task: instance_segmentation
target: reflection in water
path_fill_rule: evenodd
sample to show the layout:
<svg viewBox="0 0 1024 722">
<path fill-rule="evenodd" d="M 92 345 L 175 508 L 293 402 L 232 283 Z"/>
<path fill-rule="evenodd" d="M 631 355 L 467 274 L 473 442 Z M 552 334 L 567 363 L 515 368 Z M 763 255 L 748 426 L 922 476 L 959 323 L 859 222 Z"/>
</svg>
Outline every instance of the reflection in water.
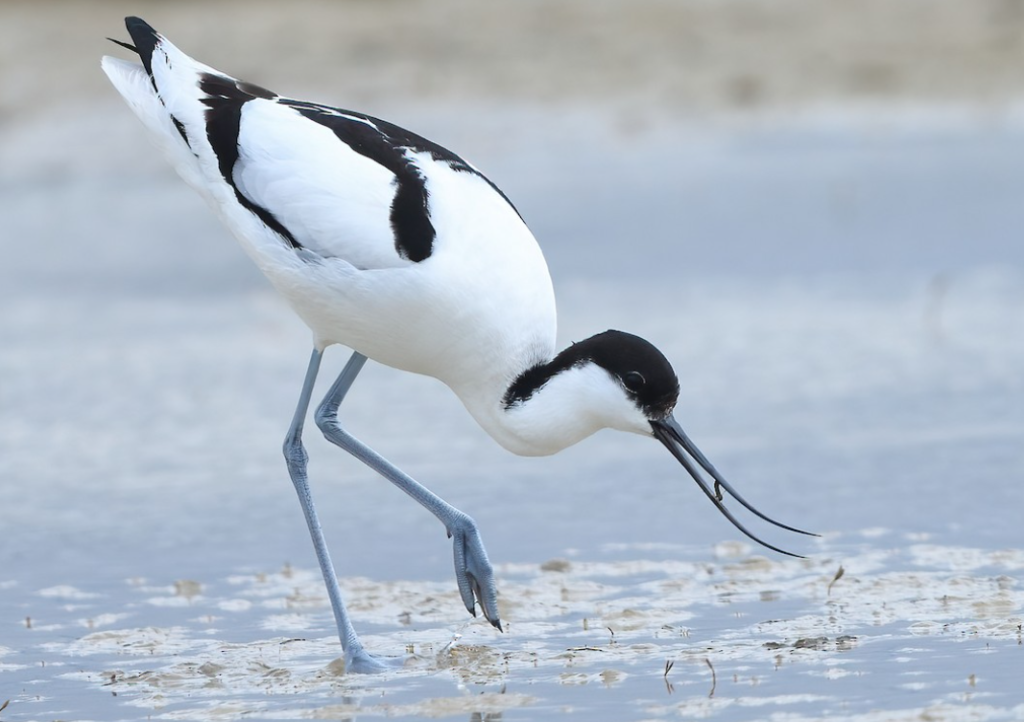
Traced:
<svg viewBox="0 0 1024 722">
<path fill-rule="evenodd" d="M 487 712 L 483 713 L 475 712 L 470 715 L 470 722 L 500 722 L 503 718 L 502 712 L 497 712 L 491 713 Z"/>
</svg>

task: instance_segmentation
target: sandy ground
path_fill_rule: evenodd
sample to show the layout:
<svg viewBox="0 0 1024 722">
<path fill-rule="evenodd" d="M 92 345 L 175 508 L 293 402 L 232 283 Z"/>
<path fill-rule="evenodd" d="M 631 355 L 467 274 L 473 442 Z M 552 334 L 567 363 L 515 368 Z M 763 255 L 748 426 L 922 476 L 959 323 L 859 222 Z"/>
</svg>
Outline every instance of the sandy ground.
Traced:
<svg viewBox="0 0 1024 722">
<path fill-rule="evenodd" d="M 665 0 L 477 3 L 464 0 L 323 2 L 298 0 L 283 7 L 278 2 L 153 2 L 8 0 L 0 5 L 0 123 L 17 114 L 110 93 L 94 63 L 98 54 L 120 52 L 102 38 L 126 36 L 119 20 L 125 14 L 140 14 L 183 47 L 216 66 L 294 96 L 315 90 L 357 108 L 398 96 L 463 101 L 536 102 L 614 107 L 623 123 L 642 124 L 656 113 L 693 117 L 716 111 L 776 110 L 837 101 L 856 103 L 981 103 L 995 108 L 1024 97 L 1024 3 L 1019 0 L 732 0 Z"/>
</svg>

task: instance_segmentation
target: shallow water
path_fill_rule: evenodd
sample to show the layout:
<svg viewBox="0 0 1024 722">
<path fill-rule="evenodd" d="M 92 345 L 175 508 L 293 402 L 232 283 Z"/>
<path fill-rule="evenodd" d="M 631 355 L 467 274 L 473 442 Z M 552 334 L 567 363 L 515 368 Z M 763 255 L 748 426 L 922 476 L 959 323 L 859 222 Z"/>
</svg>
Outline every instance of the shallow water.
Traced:
<svg viewBox="0 0 1024 722">
<path fill-rule="evenodd" d="M 308 337 L 188 190 L 165 172 L 123 110 L 112 103 L 81 119 L 104 138 L 106 151 L 35 164 L 31 138 L 60 136 L 60 127 L 23 129 L 4 138 L 0 209 L 9 230 L 0 280 L 0 705 L 0 719 L 457 717 L 525 720 L 572 714 L 593 719 L 1013 719 L 1024 716 L 1020 687 L 1023 484 L 1024 252 L 1024 134 L 1011 123 L 895 124 L 868 119 L 620 137 L 583 124 L 573 138 L 540 138 L 525 132 L 472 158 L 507 190 L 542 241 L 556 280 L 564 342 L 613 326 L 645 335 L 666 351 L 681 376 L 680 423 L 745 496 L 774 517 L 824 534 L 816 541 L 749 524 L 806 561 L 764 553 L 732 530 L 657 443 L 607 432 L 550 459 L 518 459 L 495 447 L 440 384 L 369 364 L 342 410 L 353 431 L 478 521 L 499 574 L 505 635 L 464 614 L 451 575 L 450 546 L 433 518 L 311 433 L 312 483 L 350 605 L 372 651 L 404 660 L 404 667 L 379 679 L 340 675 L 329 610 L 279 450 L 308 355 Z M 343 350 L 332 351 L 325 379 L 344 362 Z M 445 123 L 427 113 L 420 129 Z"/>
<path fill-rule="evenodd" d="M 672 556 L 673 560 L 618 562 L 551 561 L 545 565 L 501 564 L 502 615 L 512 620 L 503 636 L 484 624 L 463 622 L 451 584 L 434 582 L 381 582 L 349 577 L 344 585 L 372 649 L 401 659 L 402 668 L 377 678 L 343 676 L 320 582 L 315 571 L 288 568 L 268 573 L 241 574 L 205 583 L 156 584 L 137 578 L 101 593 L 64 585 L 36 591 L 32 610 L 48 620 L 12 635 L 2 671 L 24 689 L 14 718 L 36 719 L 89 710 L 98 719 L 132 719 L 143 713 L 164 718 L 348 718 L 355 715 L 413 717 L 501 715 L 510 719 L 533 719 L 571 712 L 601 719 L 656 719 L 681 715 L 727 719 L 760 719 L 783 712 L 787 718 L 917 719 L 921 710 L 934 719 L 1014 719 L 1019 715 L 1020 593 L 1011 577 L 1024 563 L 1024 555 L 917 543 L 902 537 L 901 549 L 881 551 L 864 539 L 802 561 L 772 561 L 738 544 L 724 543 L 698 561 L 679 561 L 694 554 L 689 548 L 617 546 L 614 550 L 640 558 Z"/>
</svg>

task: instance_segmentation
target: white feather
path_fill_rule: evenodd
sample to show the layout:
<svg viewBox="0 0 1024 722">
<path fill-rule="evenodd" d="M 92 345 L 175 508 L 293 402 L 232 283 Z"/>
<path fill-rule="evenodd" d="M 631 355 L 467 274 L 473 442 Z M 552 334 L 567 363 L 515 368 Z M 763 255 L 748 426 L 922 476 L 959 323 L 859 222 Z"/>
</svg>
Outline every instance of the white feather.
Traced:
<svg viewBox="0 0 1024 722">
<path fill-rule="evenodd" d="M 151 79 L 140 63 L 104 56 L 101 60 L 101 67 L 115 88 L 148 130 L 150 138 L 177 172 L 190 186 L 204 194 L 205 180 L 190 149 L 177 131 L 167 110 L 154 90 Z"/>
<path fill-rule="evenodd" d="M 553 358 L 556 326 L 554 294 L 545 260 L 532 234 L 505 198 L 479 174 L 454 168 L 424 152 L 406 151 L 423 176 L 428 194 L 430 219 L 437 233 L 432 253 L 424 262 L 412 263 L 398 255 L 389 216 L 397 179 L 389 170 L 349 148 L 330 129 L 273 100 L 254 99 L 243 105 L 233 179 L 244 196 L 273 214 L 305 249 L 299 253 L 239 202 L 233 189 L 224 179 L 207 136 L 200 73 L 224 74 L 195 61 L 161 38 L 150 61 L 158 93 L 141 65 L 104 57 L 103 69 L 182 177 L 206 199 L 272 283 L 313 331 L 317 347 L 341 343 L 383 364 L 439 378 L 450 386 L 481 425 L 504 445 L 524 453 L 550 453 L 535 447 L 539 439 L 514 441 L 501 401 L 507 387 L 524 369 Z M 184 142 L 171 117 L 183 124 L 189 143 Z"/>
<path fill-rule="evenodd" d="M 351 149 L 328 128 L 305 117 L 292 108 L 270 100 L 256 99 L 243 105 L 238 143 L 240 156 L 233 175 L 239 189 L 256 203 L 273 213 L 304 247 L 323 256 L 343 258 L 359 268 L 387 268 L 410 264 L 398 254 L 390 221 L 390 207 L 395 194 L 395 175 L 385 167 Z"/>
<path fill-rule="evenodd" d="M 491 424 L 492 436 L 510 451 L 522 455 L 536 456 L 555 454 L 606 427 L 647 436 L 651 436 L 651 427 L 648 419 L 624 393 L 620 384 L 604 369 L 593 363 L 586 363 L 557 373 L 527 401 L 501 413 Z"/>
</svg>

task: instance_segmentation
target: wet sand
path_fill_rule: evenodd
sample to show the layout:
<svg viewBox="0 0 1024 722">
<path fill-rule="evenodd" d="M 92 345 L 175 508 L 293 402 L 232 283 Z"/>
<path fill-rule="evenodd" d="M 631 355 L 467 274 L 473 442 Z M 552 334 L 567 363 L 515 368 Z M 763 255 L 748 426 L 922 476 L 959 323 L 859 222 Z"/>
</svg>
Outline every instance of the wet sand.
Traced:
<svg viewBox="0 0 1024 722">
<path fill-rule="evenodd" d="M 1020 717 L 1021 542 L 1024 333 L 1024 141 L 1020 5 L 1013 2 L 531 2 L 503 5 L 395 2 L 253 3 L 0 3 L 0 703 L 2 720 L 403 717 L 649 719 L 999 720 Z M 308 440 L 320 512 L 360 629 L 374 651 L 407 661 L 388 678 L 346 678 L 304 526 L 279 453 L 308 353 L 308 335 L 199 202 L 165 167 L 96 67 L 126 13 L 141 15 L 203 59 L 268 86 L 393 117 L 470 155 L 517 203 L 544 247 L 557 285 L 562 343 L 614 326 L 643 334 L 665 349 L 684 382 L 680 421 L 732 482 L 769 514 L 825 534 L 818 542 L 757 530 L 809 559 L 781 559 L 745 544 L 652 440 L 605 433 L 551 459 L 516 459 L 495 446 L 441 385 L 370 364 L 344 407 L 355 432 L 478 520 L 499 573 L 505 636 L 464 614 L 451 577 L 451 547 L 434 519 L 313 433 Z M 331 351 L 324 379 L 343 363 L 343 350 Z"/>
<path fill-rule="evenodd" d="M 163 623 L 159 627 L 125 628 L 123 615 L 102 613 L 104 600 L 69 586 L 44 590 L 44 603 L 76 603 L 79 619 L 35 633 L 72 633 L 76 641 L 52 645 L 68 663 L 64 677 L 124 699 L 141 714 L 178 719 L 391 717 L 414 718 L 500 716 L 517 720 L 567 716 L 564 700 L 592 719 L 672 719 L 678 715 L 751 720 L 768 711 L 801 719 L 869 719 L 883 707 L 891 719 L 911 719 L 906 698 L 937 699 L 924 710 L 930 720 L 956 720 L 968 714 L 998 714 L 999 706 L 1010 702 L 1021 635 L 1019 619 L 1005 616 L 1024 602 L 1008 575 L 1024 570 L 1024 554 L 938 547 L 901 538 L 907 548 L 880 553 L 861 541 L 861 552 L 845 554 L 842 564 L 824 554 L 811 561 L 768 560 L 737 544 L 721 544 L 711 558 L 699 562 L 649 561 L 590 563 L 556 559 L 543 564 L 498 565 L 503 587 L 502 615 L 516 620 L 500 636 L 484 622 L 466 622 L 453 612 L 459 601 L 450 585 L 347 579 L 344 586 L 362 623 L 377 631 L 365 638 L 371 649 L 395 662 L 395 670 L 377 678 L 345 677 L 342 660 L 333 660 L 335 641 L 323 624 L 327 602 L 317 572 L 290 568 L 202 583 L 159 585 L 144 579 L 131 580 L 121 592 Z M 950 664 L 933 658 L 936 646 L 959 656 L 953 681 L 942 674 Z M 259 630 L 260 642 L 243 641 L 239 629 Z M 685 555 L 682 547 L 659 551 Z"/>
</svg>

